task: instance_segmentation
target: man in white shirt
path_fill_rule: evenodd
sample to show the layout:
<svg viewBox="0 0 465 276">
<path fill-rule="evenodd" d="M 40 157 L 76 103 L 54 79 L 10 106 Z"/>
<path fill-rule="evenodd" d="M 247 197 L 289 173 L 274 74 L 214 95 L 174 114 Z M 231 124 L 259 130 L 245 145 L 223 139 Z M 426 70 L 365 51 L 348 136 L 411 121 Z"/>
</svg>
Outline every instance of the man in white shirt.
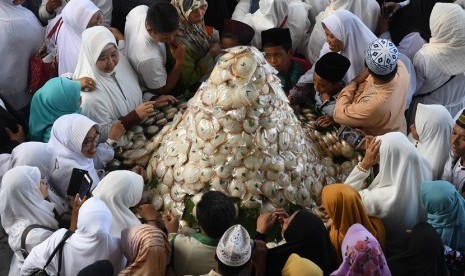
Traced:
<svg viewBox="0 0 465 276">
<path fill-rule="evenodd" d="M 151 93 L 144 93 L 144 101 L 156 95 L 168 95 L 172 94 L 181 73 L 183 67 L 185 56 L 185 46 L 176 40 L 175 37 L 179 27 L 179 19 L 178 14 L 174 6 L 166 2 L 152 4 L 150 8 L 144 5 L 139 6 L 133 9 L 128 15 L 126 20 L 125 35 L 126 43 L 125 50 L 127 56 L 138 75 L 140 84 L 143 89 Z M 167 68 L 167 49 L 169 49 L 174 60 L 174 64 L 170 71 Z"/>
<path fill-rule="evenodd" d="M 463 111 L 458 118 L 452 130 L 450 145 L 451 143 L 451 150 L 447 161 L 444 168 L 442 179 L 448 181 L 453 184 L 462 196 L 465 197 L 465 131 L 465 111 Z"/>
</svg>

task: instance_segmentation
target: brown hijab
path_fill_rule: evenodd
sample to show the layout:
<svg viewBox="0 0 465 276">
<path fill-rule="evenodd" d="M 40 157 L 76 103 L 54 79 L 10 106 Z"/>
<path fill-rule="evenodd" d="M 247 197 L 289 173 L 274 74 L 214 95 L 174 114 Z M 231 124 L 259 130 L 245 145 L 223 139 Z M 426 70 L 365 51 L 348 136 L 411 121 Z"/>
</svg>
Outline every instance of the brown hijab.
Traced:
<svg viewBox="0 0 465 276">
<path fill-rule="evenodd" d="M 164 232 L 154 226 L 143 224 L 124 229 L 121 234 L 121 245 L 124 254 L 128 260 L 128 266 L 118 274 L 121 275 L 133 275 L 142 276 L 146 275 L 157 276 L 163 276 L 168 274 L 168 266 L 171 260 L 171 247 Z"/>
<path fill-rule="evenodd" d="M 366 213 L 366 211 L 360 196 L 358 192 L 350 186 L 346 184 L 334 184 L 325 186 L 322 192 L 322 203 L 328 215 L 333 221 L 329 231 L 330 240 L 340 262 L 342 260 L 341 245 L 348 230 L 352 225 L 357 223 L 361 224 L 376 238 L 383 248 L 386 240 L 386 236 L 383 222 L 378 217 L 369 217 Z"/>
</svg>

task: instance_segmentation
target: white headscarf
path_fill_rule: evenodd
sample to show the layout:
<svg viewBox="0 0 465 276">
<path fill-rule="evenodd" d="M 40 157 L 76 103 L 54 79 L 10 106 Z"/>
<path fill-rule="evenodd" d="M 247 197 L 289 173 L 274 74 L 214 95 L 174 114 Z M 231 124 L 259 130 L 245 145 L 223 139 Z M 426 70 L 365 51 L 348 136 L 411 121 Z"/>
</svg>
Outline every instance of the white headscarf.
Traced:
<svg viewBox="0 0 465 276">
<path fill-rule="evenodd" d="M 39 48 L 43 40 L 43 28 L 36 16 L 29 10 L 19 5 L 14 5 L 12 0 L 0 0 L 0 56 L 2 59 L 2 65 L 0 68 L 0 95 L 12 105 L 16 109 L 22 108 L 31 101 L 31 96 L 27 90 L 30 58 Z"/>
<path fill-rule="evenodd" d="M 59 117 L 54 123 L 51 132 L 51 136 L 46 149 L 55 153 L 56 159 L 56 168 L 53 172 L 50 179 L 50 183 L 61 196 L 65 196 L 73 168 L 87 170 L 93 181 L 93 188 L 100 180 L 94 167 L 94 163 L 92 158 L 88 158 L 82 154 L 82 144 L 87 134 L 91 128 L 97 125 L 95 122 L 84 116 L 79 114 L 70 114 Z"/>
<path fill-rule="evenodd" d="M 421 182 L 432 180 L 432 173 L 428 163 L 408 140 L 406 136 L 399 132 L 391 132 L 378 137 L 381 141 L 379 166 L 380 171 L 368 188 L 360 191 L 360 194 L 369 216 L 376 216 L 382 219 L 385 225 L 388 236 L 395 237 L 400 237 L 407 229 L 411 229 L 417 223 L 426 219 L 426 213 L 421 205 L 420 190 Z"/>
<path fill-rule="evenodd" d="M 442 174 L 444 167 L 449 155 L 450 145 L 450 137 L 454 123 L 453 119 L 447 109 L 441 105 L 425 105 L 420 103 L 418 104 L 415 119 L 415 125 L 419 138 L 417 145 L 418 150 L 431 166 L 433 174 L 433 180 L 441 179 Z"/>
<path fill-rule="evenodd" d="M 317 16 L 315 25 L 309 39 L 308 48 L 308 54 L 309 60 L 313 65 L 320 55 L 320 52 L 326 40 L 326 37 L 321 22 L 326 18 L 337 10 L 346 10 L 351 12 L 355 15 L 360 18 L 363 23 L 373 32 L 375 32 L 377 27 L 380 15 L 380 8 L 376 0 L 332 0 L 330 6 L 327 8 Z"/>
<path fill-rule="evenodd" d="M 279 27 L 284 21 L 286 17 L 289 13 L 289 0 L 260 0 L 259 3 L 259 9 L 252 14 L 249 13 L 244 16 L 240 18 L 231 18 L 247 24 L 252 27 L 255 31 L 255 35 L 253 40 L 252 45 L 260 49 L 261 47 L 261 32 L 269 29 Z"/>
<path fill-rule="evenodd" d="M 432 11 L 430 18 L 430 27 L 432 36 L 429 43 L 424 45 L 420 50 L 426 56 L 430 57 L 433 62 L 441 72 L 450 75 L 456 75 L 465 72 L 465 15 L 464 9 L 460 6 L 454 3 L 436 3 Z"/>
<path fill-rule="evenodd" d="M 359 18 L 349 11 L 345 10 L 337 10 L 322 21 L 335 37 L 343 43 L 344 47 L 340 53 L 351 61 L 351 65 L 344 78 L 348 82 L 349 82 L 363 71 L 365 70 L 365 64 L 364 51 L 369 47 L 371 43 L 377 39 L 377 38 Z M 326 41 L 322 50 L 320 56 L 330 52 L 329 46 Z"/>
<path fill-rule="evenodd" d="M 91 93 L 82 93 L 82 113 L 90 118 L 100 124 L 100 128 L 101 138 L 106 138 L 111 125 L 120 117 L 125 116 L 142 103 L 142 93 L 139 86 L 137 74 L 134 71 L 124 55 L 119 54 L 119 62 L 115 69 L 113 78 L 111 74 L 101 72 L 96 65 L 97 60 L 101 53 L 108 45 L 117 45 L 114 37 L 110 30 L 102 26 L 97 26 L 85 30 L 82 35 L 82 43 L 80 51 L 78 63 L 74 75 L 75 78 L 80 78 L 85 76 L 90 77 L 96 81 L 96 90 Z M 117 84 L 114 78 L 118 80 Z"/>
<path fill-rule="evenodd" d="M 26 142 L 20 144 L 14 148 L 11 154 L 4 154 L 0 155 L 0 181 L 5 173 L 9 170 L 14 167 L 23 165 L 37 167 L 40 171 L 41 176 L 47 179 L 51 174 L 55 168 L 55 161 L 54 152 L 47 150 L 47 143 L 35 142 Z"/>
<path fill-rule="evenodd" d="M 90 198 L 81 206 L 79 212 L 77 229 L 73 235 L 67 240 L 63 250 L 63 260 L 62 275 L 77 275 L 79 271 L 91 264 L 99 260 L 105 259 L 111 262 L 116 272 L 120 270 L 123 258 L 122 252 L 119 245 L 119 240 L 111 236 L 109 233 L 112 217 L 111 213 L 105 203 L 96 198 Z M 62 238 L 66 231 L 64 228 L 56 232 L 48 239 L 34 248 L 24 263 L 22 270 L 22 275 L 29 275 L 33 268 L 42 267 L 53 250 Z M 56 256 L 49 265 L 49 271 L 51 275 L 56 275 L 56 271 L 58 267 L 58 259 Z"/>
<path fill-rule="evenodd" d="M 50 21 L 48 26 L 46 36 L 48 34 L 61 17 L 63 22 L 59 30 L 58 29 L 54 36 L 55 37 L 58 49 L 58 61 L 59 65 L 58 70 L 59 75 L 67 73 L 73 73 L 78 62 L 79 52 L 81 41 L 81 36 L 93 15 L 99 11 L 99 9 L 94 3 L 89 0 L 70 0 L 62 10 L 61 15 Z"/>
<path fill-rule="evenodd" d="M 113 171 L 103 178 L 102 180 L 92 193 L 94 197 L 98 198 L 105 202 L 112 214 L 113 218 L 111 229 L 111 235 L 115 237 L 120 237 L 122 230 L 128 227 L 142 224 L 131 210 L 129 209 L 139 203 L 142 197 L 143 188 L 144 184 L 143 179 L 140 175 L 130 171 Z"/>
<path fill-rule="evenodd" d="M 58 229 L 58 223 L 53 214 L 54 204 L 44 200 L 39 188 L 41 176 L 38 168 L 26 166 L 17 166 L 6 173 L 2 180 L 2 187 L 0 191 L 0 212 L 2 225 L 8 234 L 12 235 L 9 231 L 10 228 L 19 218 L 26 219 L 32 224 L 38 224 L 56 229 Z"/>
</svg>

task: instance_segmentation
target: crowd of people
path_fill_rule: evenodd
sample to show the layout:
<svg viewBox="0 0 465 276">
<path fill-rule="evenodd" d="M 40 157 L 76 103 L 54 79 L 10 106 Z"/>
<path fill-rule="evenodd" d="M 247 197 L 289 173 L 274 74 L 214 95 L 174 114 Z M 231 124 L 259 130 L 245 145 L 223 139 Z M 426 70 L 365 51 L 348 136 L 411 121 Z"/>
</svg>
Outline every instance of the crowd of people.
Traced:
<svg viewBox="0 0 465 276">
<path fill-rule="evenodd" d="M 0 72 L 0 215 L 2 227 L 13 255 L 8 275 L 33 275 L 42 269 L 50 275 L 423 275 L 465 275 L 465 46 L 465 0 L 410 0 L 392 2 L 369 0 L 42 0 L 0 0 L 0 56 L 3 62 Z M 360 145 L 363 157 L 343 183 L 326 183 L 316 209 L 287 210 L 279 208 L 262 212 L 257 219 L 255 232 L 248 232 L 237 220 L 238 210 L 230 197 L 216 190 L 204 193 L 193 211 L 199 228 L 181 231 L 179 218 L 170 213 L 162 216 L 143 199 L 145 168 L 137 166 L 131 170 L 105 171 L 105 164 L 114 158 L 117 143 L 127 131 L 156 113 L 157 109 L 178 102 L 178 96 L 194 93 L 209 76 L 224 49 L 238 46 L 257 47 L 273 67 L 290 104 L 314 107 L 320 115 L 316 120 L 317 128 L 346 125 L 365 137 Z M 44 60 L 56 62 L 58 75 L 48 80 L 34 94 L 28 87 L 33 57 L 42 46 L 48 51 Z M 89 185 L 88 190 L 70 194 L 72 178 L 82 172 Z M 270 243 L 270 230 L 280 225 L 282 241 Z"/>
</svg>

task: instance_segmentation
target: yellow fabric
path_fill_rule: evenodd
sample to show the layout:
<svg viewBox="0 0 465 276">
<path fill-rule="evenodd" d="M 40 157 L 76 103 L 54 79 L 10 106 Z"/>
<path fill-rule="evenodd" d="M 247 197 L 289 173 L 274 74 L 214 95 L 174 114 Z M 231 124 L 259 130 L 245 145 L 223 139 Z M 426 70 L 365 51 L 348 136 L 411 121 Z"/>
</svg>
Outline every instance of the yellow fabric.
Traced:
<svg viewBox="0 0 465 276">
<path fill-rule="evenodd" d="M 341 245 L 348 230 L 352 225 L 357 223 L 361 224 L 378 240 L 384 250 L 384 247 L 386 236 L 383 222 L 378 217 L 369 217 L 367 214 L 359 193 L 355 189 L 348 185 L 344 184 L 333 184 L 331 185 L 325 186 L 322 192 L 322 203 L 328 215 L 333 221 L 329 231 L 330 240 L 340 263 L 342 260 Z"/>
<path fill-rule="evenodd" d="M 320 267 L 311 261 L 305 258 L 300 257 L 298 254 L 292 253 L 288 259 L 282 271 L 282 276 L 323 276 L 323 272 Z"/>
</svg>

